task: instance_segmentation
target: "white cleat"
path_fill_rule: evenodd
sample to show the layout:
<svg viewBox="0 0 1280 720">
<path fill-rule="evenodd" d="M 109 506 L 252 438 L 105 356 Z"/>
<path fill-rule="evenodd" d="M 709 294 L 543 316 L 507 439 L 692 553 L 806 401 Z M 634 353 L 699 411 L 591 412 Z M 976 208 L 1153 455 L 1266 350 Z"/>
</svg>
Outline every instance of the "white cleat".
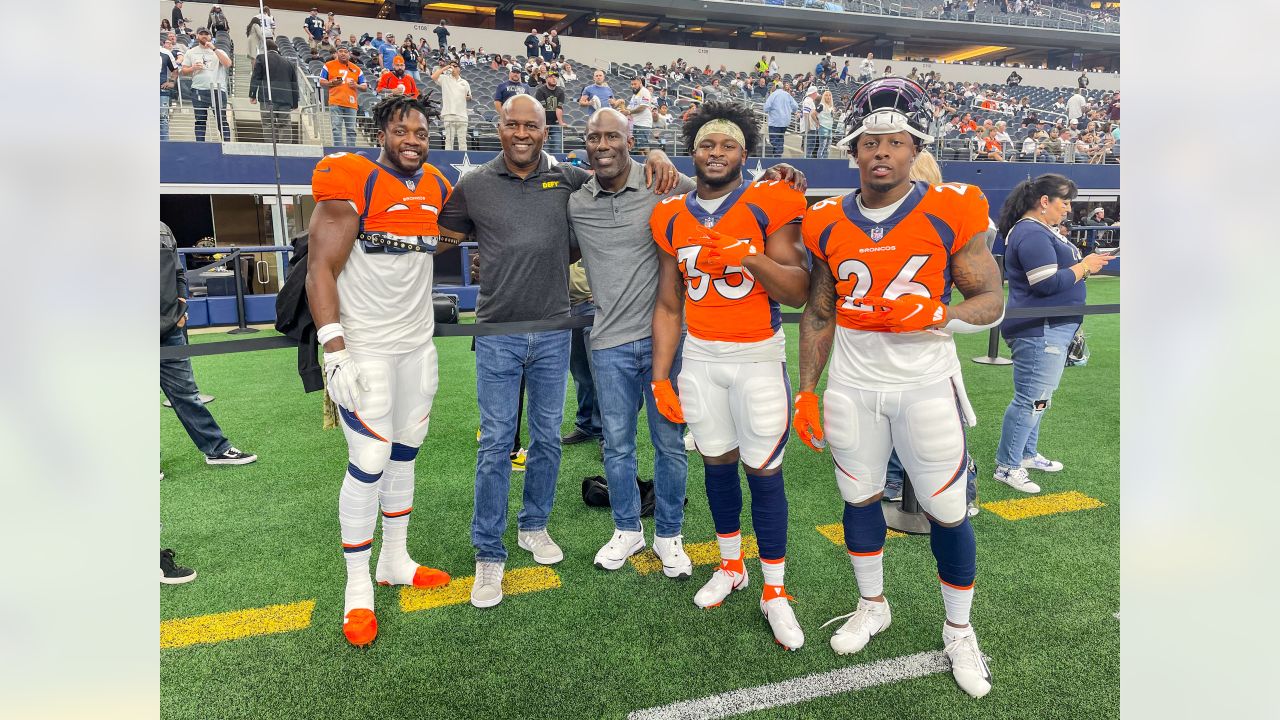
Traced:
<svg viewBox="0 0 1280 720">
<path fill-rule="evenodd" d="M 997 481 L 1005 484 L 1021 492 L 1032 494 L 1039 493 L 1041 489 L 1039 485 L 1029 480 L 1028 469 L 1022 467 L 1012 468 L 998 465 L 993 477 Z"/>
<path fill-rule="evenodd" d="M 766 601 L 762 596 L 760 607 L 771 628 L 776 642 L 788 651 L 794 651 L 800 649 L 804 643 L 804 633 L 799 625 L 789 601 L 791 596 L 783 595 Z"/>
<path fill-rule="evenodd" d="M 596 553 L 594 563 L 597 568 L 608 570 L 616 570 L 622 567 L 629 557 L 643 550 L 646 546 L 643 531 L 631 531 L 615 530 L 611 540 Z"/>
<path fill-rule="evenodd" d="M 535 561 L 540 564 L 545 565 L 555 564 L 564 559 L 563 551 L 552 539 L 546 529 L 527 531 L 522 530 L 518 532 L 518 546 L 532 553 Z"/>
<path fill-rule="evenodd" d="M 943 637 L 945 652 L 952 666 L 952 673 L 957 683 L 966 693 L 975 698 L 981 698 L 989 692 L 993 685 L 993 677 L 978 645 L 976 634 L 971 627 L 961 629 L 944 625 Z"/>
<path fill-rule="evenodd" d="M 871 638 L 887 629 L 891 624 L 891 611 L 887 601 L 871 601 L 864 598 L 859 598 L 858 608 L 854 612 L 834 618 L 823 625 L 824 627 L 839 620 L 847 618 L 846 622 L 837 630 L 830 640 L 831 647 L 839 656 L 858 652 L 866 646 Z"/>
<path fill-rule="evenodd" d="M 477 561 L 474 582 L 470 597 L 471 604 L 478 608 L 485 608 L 494 606 L 500 603 L 503 598 L 502 582 L 504 574 L 505 562 L 489 562 Z"/>
<path fill-rule="evenodd" d="M 663 566 L 663 572 L 666 577 L 681 580 L 688 580 L 692 574 L 692 561 L 683 549 L 681 534 L 669 538 L 655 537 L 652 549 L 661 561 Z"/>
<path fill-rule="evenodd" d="M 715 571 L 708 582 L 695 594 L 694 602 L 697 607 L 704 608 L 718 607 L 732 592 L 748 588 L 749 579 L 744 567 L 742 573 L 726 571 L 723 564 Z"/>
</svg>

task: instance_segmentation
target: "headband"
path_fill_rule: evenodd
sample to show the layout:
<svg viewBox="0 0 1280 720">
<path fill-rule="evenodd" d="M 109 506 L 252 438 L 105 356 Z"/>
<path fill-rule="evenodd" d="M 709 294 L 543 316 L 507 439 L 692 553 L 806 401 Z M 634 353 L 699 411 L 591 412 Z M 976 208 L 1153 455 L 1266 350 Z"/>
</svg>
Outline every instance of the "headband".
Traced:
<svg viewBox="0 0 1280 720">
<path fill-rule="evenodd" d="M 736 124 L 730 121 L 723 119 L 713 119 L 702 126 L 697 133 L 694 140 L 695 147 L 708 135 L 712 133 L 718 133 L 726 135 L 732 138 L 737 142 L 745 149 L 746 147 L 745 137 L 740 127 Z"/>
</svg>

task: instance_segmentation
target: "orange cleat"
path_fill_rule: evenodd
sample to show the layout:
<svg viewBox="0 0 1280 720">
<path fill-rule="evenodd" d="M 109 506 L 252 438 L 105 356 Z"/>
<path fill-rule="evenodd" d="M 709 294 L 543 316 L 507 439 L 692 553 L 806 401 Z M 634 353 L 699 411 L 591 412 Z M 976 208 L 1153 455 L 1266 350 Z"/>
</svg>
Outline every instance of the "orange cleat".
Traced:
<svg viewBox="0 0 1280 720">
<path fill-rule="evenodd" d="M 451 578 L 449 574 L 441 570 L 425 566 L 419 566 L 415 572 L 412 583 L 414 587 L 425 588 L 441 587 L 450 584 Z"/>
<path fill-rule="evenodd" d="M 361 608 L 357 608 L 347 613 L 344 619 L 343 632 L 349 643 L 356 647 L 367 647 L 373 642 L 377 634 L 377 620 L 372 610 Z"/>
</svg>

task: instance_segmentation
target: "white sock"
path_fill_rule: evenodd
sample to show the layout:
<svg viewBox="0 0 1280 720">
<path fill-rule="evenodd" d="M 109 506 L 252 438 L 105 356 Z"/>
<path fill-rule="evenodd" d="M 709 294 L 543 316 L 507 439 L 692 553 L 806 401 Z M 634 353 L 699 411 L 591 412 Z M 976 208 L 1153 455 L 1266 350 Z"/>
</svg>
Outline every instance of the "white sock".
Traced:
<svg viewBox="0 0 1280 720">
<path fill-rule="evenodd" d="M 741 533 L 739 531 L 727 536 L 717 533 L 716 538 L 722 560 L 735 561 L 740 560 L 742 556 L 741 545 Z"/>
<path fill-rule="evenodd" d="M 765 585 L 772 585 L 780 587 L 784 587 L 785 562 L 785 558 L 774 560 L 767 560 L 762 558 L 761 563 L 762 573 Z"/>
<path fill-rule="evenodd" d="M 944 581 L 940 581 L 943 600 L 947 620 L 954 625 L 968 626 L 974 590 L 972 584 L 966 588 L 959 588 L 949 584 Z"/>
<path fill-rule="evenodd" d="M 877 597 L 883 594 L 883 549 L 872 554 L 861 554 L 849 553 L 860 595 L 865 598 Z"/>
<path fill-rule="evenodd" d="M 389 460 L 379 484 L 379 491 L 382 519 L 382 541 L 377 568 L 377 577 L 380 582 L 386 581 L 396 584 L 410 584 L 418 566 L 407 553 L 407 530 L 412 509 L 415 479 L 414 474 L 414 460 Z"/>
<path fill-rule="evenodd" d="M 339 517 L 344 555 L 347 567 L 347 577 L 344 614 L 356 608 L 374 609 L 374 593 L 369 571 L 372 541 L 378 513 L 378 481 L 364 482 L 356 478 L 350 468 L 344 477 L 339 499 Z"/>
</svg>

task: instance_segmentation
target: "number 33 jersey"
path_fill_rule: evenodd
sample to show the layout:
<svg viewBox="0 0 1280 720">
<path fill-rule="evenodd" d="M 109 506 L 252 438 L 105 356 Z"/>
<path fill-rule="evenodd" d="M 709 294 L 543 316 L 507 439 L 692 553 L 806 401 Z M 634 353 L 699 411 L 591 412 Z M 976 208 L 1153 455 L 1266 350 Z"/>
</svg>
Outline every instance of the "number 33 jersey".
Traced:
<svg viewBox="0 0 1280 720">
<path fill-rule="evenodd" d="M 713 227 L 719 232 L 741 239 L 750 239 L 759 252 L 763 252 L 766 238 L 784 226 L 804 218 L 806 204 L 804 196 L 782 181 L 762 181 L 740 185 L 711 212 L 698 201 L 695 191 L 669 198 L 656 206 L 650 218 L 652 236 L 661 250 L 676 258 L 685 281 L 685 318 L 690 336 L 685 345 L 685 358 L 709 361 L 756 362 L 785 360 L 785 339 L 781 331 L 781 316 L 778 303 L 769 297 L 763 286 L 744 268 L 730 266 L 722 273 L 705 271 L 700 264 L 700 256 L 706 249 L 692 241 L 702 236 L 698 227 Z"/>
<path fill-rule="evenodd" d="M 950 258 L 975 236 L 989 228 L 988 204 L 979 187 L 955 183 L 932 186 L 918 180 L 891 215 L 877 221 L 867 216 L 878 214 L 859 205 L 857 191 L 813 204 L 801 226 L 805 245 L 817 258 L 826 262 L 835 280 L 837 326 L 830 375 L 845 385 L 865 390 L 900 391 L 923 387 L 960 372 L 952 336 L 929 331 L 904 333 L 862 329 L 860 315 L 866 311 L 853 300 L 872 295 L 891 299 L 910 294 L 928 296 L 948 304 L 951 296 Z"/>
</svg>

